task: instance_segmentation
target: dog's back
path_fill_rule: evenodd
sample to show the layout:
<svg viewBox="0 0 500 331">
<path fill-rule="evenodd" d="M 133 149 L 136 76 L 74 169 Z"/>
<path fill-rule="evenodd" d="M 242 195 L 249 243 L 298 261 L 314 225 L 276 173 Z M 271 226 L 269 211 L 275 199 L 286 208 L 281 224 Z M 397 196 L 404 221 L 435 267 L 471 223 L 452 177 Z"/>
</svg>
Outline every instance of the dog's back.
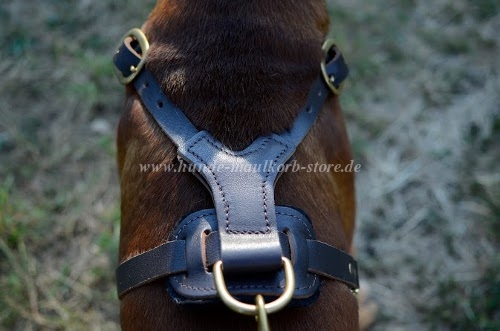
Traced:
<svg viewBox="0 0 500 331">
<path fill-rule="evenodd" d="M 144 30 L 151 44 L 147 67 L 161 84 L 166 96 L 183 111 L 198 129 L 206 130 L 232 150 L 243 149 L 259 136 L 289 129 L 305 102 L 312 82 L 317 76 L 322 55 L 321 44 L 329 26 L 324 1 L 241 1 L 229 0 L 207 1 L 172 1 L 160 0 L 145 25 Z M 145 109 L 133 88 L 128 87 L 126 111 L 120 122 L 118 132 L 118 159 L 121 182 L 122 216 L 120 262 L 164 243 L 178 220 L 190 212 L 213 207 L 212 198 L 204 186 L 190 173 L 169 171 L 141 172 L 139 164 L 177 164 L 176 149 Z M 318 239 L 345 251 L 350 251 L 354 225 L 354 197 L 353 176 L 351 172 L 298 172 L 285 172 L 277 183 L 275 193 L 276 204 L 295 206 L 307 212 L 312 220 Z M 121 303 L 121 325 L 124 330 L 255 330 L 253 320 L 219 308 L 179 309 L 167 295 L 163 280 L 138 288 L 125 295 Z M 356 299 L 345 285 L 337 282 L 328 282 L 323 285 L 319 299 L 312 306 L 283 311 L 269 317 L 274 330 L 354 330 L 358 328 Z M 317 121 L 294 155 L 297 164 L 348 164 L 352 157 L 337 96 L 327 100 Z"/>
</svg>

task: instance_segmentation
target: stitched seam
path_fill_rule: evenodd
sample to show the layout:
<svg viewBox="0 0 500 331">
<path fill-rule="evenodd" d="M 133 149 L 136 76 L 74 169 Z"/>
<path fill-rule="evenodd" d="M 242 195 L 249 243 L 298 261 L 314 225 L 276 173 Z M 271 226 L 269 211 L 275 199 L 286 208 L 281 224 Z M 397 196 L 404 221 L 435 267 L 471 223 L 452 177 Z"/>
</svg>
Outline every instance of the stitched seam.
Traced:
<svg viewBox="0 0 500 331">
<path fill-rule="evenodd" d="M 250 289 L 254 288 L 259 289 L 257 288 L 264 289 L 268 289 L 279 288 L 283 290 L 284 286 L 280 286 L 258 285 L 241 285 L 239 286 L 231 286 L 227 287 L 228 290 L 235 289 Z M 188 285 L 184 284 L 183 282 L 178 280 L 177 277 L 172 277 L 175 282 L 182 287 L 187 288 L 191 290 L 206 291 L 213 291 L 217 289 L 214 287 L 200 287 Z M 312 287 L 316 284 L 316 281 L 318 276 L 314 273 L 314 279 L 311 284 L 311 285 L 303 287 L 297 287 L 294 289 L 299 290 L 308 289 Z"/>
<path fill-rule="evenodd" d="M 192 150 L 193 147 L 202 140 L 204 139 L 208 141 L 204 136 L 202 136 L 190 145 L 188 147 L 188 151 L 194 155 L 198 160 L 204 164 L 211 173 L 217 186 L 222 197 L 222 200 L 224 204 L 225 216 L 226 228 L 226 232 L 229 226 L 229 205 L 225 197 L 225 194 L 220 183 L 219 182 L 215 173 L 205 160 L 201 158 L 198 154 L 193 151 Z"/>
<path fill-rule="evenodd" d="M 266 234 L 270 232 L 270 227 L 268 226 L 266 230 L 267 231 L 249 230 L 230 230 L 226 229 L 226 233 L 233 234 L 246 234 L 253 235 Z"/>
<path fill-rule="evenodd" d="M 267 210 L 267 200 L 266 191 L 267 177 L 269 176 L 266 176 L 266 182 L 265 180 L 262 184 L 263 202 L 263 207 L 264 217 L 266 224 L 266 232 L 268 232 L 270 231 L 269 220 Z"/>
<path fill-rule="evenodd" d="M 270 232 L 270 224 L 268 216 L 267 196 L 267 192 L 266 188 L 270 174 L 271 169 L 272 169 L 277 162 L 278 159 L 288 150 L 288 146 L 279 141 L 275 139 L 272 139 L 276 142 L 285 147 L 284 148 L 278 155 L 277 155 L 273 161 L 272 165 L 269 168 L 265 177 L 265 179 L 262 183 L 263 202 L 263 206 L 264 216 L 266 223 L 266 232 Z"/>
</svg>

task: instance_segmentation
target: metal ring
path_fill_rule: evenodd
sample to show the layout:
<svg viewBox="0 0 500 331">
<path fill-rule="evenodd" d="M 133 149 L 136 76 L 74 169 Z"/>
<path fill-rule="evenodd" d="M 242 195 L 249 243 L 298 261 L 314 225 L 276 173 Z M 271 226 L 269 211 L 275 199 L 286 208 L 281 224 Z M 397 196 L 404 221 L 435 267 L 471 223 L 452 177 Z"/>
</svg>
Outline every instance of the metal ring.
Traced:
<svg viewBox="0 0 500 331">
<path fill-rule="evenodd" d="M 245 315 L 250 315 L 254 316 L 258 314 L 258 306 L 244 303 L 234 298 L 228 291 L 224 279 L 222 269 L 222 261 L 217 261 L 213 267 L 213 271 L 216 289 L 222 301 L 232 310 Z M 291 262 L 287 257 L 282 257 L 283 264 L 285 275 L 285 286 L 284 291 L 280 297 L 274 301 L 264 304 L 265 311 L 269 314 L 271 314 L 280 310 L 286 306 L 291 300 L 293 296 L 295 288 L 295 277 L 293 267 Z"/>
<path fill-rule="evenodd" d="M 139 74 L 145 63 L 149 49 L 149 43 L 145 35 L 140 28 L 133 28 L 126 33 L 121 40 L 121 42 L 118 48 L 119 49 L 126 39 L 130 37 L 138 41 L 141 48 L 141 57 L 140 61 L 137 66 L 131 68 L 131 74 L 125 77 L 120 70 L 115 66 L 114 69 L 116 75 L 119 81 L 124 85 L 128 84 Z"/>
<path fill-rule="evenodd" d="M 327 39 L 324 43 L 322 47 L 324 54 L 323 58 L 321 62 L 321 70 L 323 78 L 325 82 L 330 89 L 335 95 L 339 95 L 340 93 L 340 88 L 341 87 L 337 88 L 333 85 L 333 82 L 335 78 L 333 75 L 328 75 L 328 74 L 326 70 L 326 60 L 328 56 L 328 52 L 334 47 L 336 47 L 336 42 L 332 39 Z"/>
</svg>

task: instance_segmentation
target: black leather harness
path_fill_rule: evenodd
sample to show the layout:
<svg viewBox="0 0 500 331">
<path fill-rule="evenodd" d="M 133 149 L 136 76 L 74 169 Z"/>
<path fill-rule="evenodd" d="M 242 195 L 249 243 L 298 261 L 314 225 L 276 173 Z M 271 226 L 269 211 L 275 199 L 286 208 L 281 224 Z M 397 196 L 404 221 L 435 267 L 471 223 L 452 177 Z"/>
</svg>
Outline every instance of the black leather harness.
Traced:
<svg viewBox="0 0 500 331">
<path fill-rule="evenodd" d="M 295 278 L 294 302 L 300 305 L 308 303 L 316 299 L 322 279 L 333 279 L 346 284 L 351 290 L 359 288 L 356 262 L 349 254 L 325 243 L 316 240 L 312 224 L 305 212 L 293 207 L 274 205 L 274 186 L 282 170 L 315 121 L 330 91 L 337 93 L 348 73 L 348 68 L 341 53 L 335 45 L 328 45 L 322 69 L 322 75 L 312 85 L 306 104 L 289 131 L 257 138 L 250 146 L 241 151 L 231 151 L 207 132 L 198 130 L 186 117 L 183 112 L 169 101 L 154 77 L 144 66 L 149 45 L 139 37 L 139 33 L 136 28 L 128 33 L 113 60 L 122 83 L 132 83 L 140 96 L 144 105 L 165 133 L 177 147 L 179 157 L 198 169 L 198 177 L 211 192 L 215 208 L 197 211 L 181 220 L 165 243 L 151 250 L 133 257 L 118 266 L 116 273 L 119 298 L 134 288 L 165 277 L 167 290 L 176 303 L 204 303 L 217 300 L 218 294 L 211 269 L 217 261 L 222 261 L 227 289 L 233 295 L 243 300 L 260 294 L 270 298 L 280 296 L 285 286 L 282 256 L 292 261 Z M 242 171 L 247 165 L 261 165 L 249 171 Z"/>
</svg>

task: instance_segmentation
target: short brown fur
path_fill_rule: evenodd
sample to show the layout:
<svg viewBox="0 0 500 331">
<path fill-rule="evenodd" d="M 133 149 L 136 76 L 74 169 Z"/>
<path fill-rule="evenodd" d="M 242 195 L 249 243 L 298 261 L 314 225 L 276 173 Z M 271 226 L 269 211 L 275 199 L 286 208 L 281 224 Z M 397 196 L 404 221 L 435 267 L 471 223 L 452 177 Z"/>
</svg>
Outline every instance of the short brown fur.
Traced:
<svg viewBox="0 0 500 331">
<path fill-rule="evenodd" d="M 304 104 L 312 81 L 318 76 L 322 53 L 320 47 L 329 26 L 324 1 L 212 0 L 160 0 L 143 28 L 152 46 L 147 67 L 160 82 L 168 98 L 182 110 L 198 129 L 206 130 L 230 148 L 237 150 L 245 148 L 258 136 L 288 130 Z M 118 127 L 118 161 L 121 184 L 122 220 L 119 255 L 120 262 L 165 242 L 176 222 L 188 213 L 213 206 L 210 195 L 192 174 L 168 172 L 140 172 L 139 164 L 169 164 L 177 162 L 175 148 L 143 106 L 134 90 L 128 86 L 126 108 Z M 285 173 L 276 184 L 276 205 L 291 205 L 305 210 L 313 221 L 318 239 L 346 251 L 351 248 L 354 225 L 354 193 L 353 174 L 349 172 L 308 172 Z M 252 318 L 241 316 L 224 309 L 187 310 L 179 308 L 172 302 L 161 281 L 133 290 L 122 298 L 120 315 L 122 330 L 256 330 L 256 325 Z M 355 298 L 344 284 L 327 280 L 317 302 L 309 307 L 285 310 L 269 317 L 273 330 L 358 330 L 358 306 Z M 343 118 L 337 97 L 330 97 L 316 122 L 294 155 L 300 165 L 315 163 L 348 164 L 352 158 Z"/>
</svg>

